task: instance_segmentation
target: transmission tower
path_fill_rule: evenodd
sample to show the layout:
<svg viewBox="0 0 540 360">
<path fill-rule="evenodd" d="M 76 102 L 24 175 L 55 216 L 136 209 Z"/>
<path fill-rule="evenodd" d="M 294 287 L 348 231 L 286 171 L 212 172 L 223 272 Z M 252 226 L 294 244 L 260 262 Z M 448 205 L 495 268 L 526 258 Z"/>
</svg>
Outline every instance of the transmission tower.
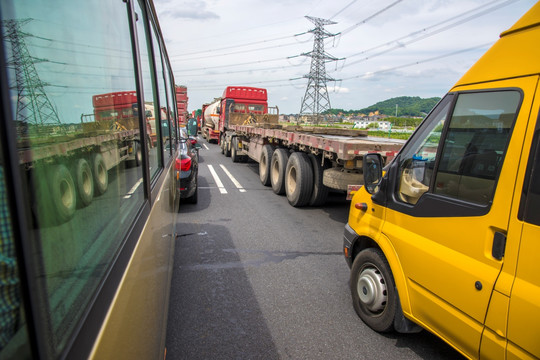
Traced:
<svg viewBox="0 0 540 360">
<path fill-rule="evenodd" d="M 338 35 L 327 32 L 324 28 L 325 25 L 331 25 L 337 23 L 329 20 L 307 16 L 304 16 L 314 23 L 316 27 L 308 32 L 314 33 L 314 43 L 312 52 L 301 54 L 312 58 L 311 62 L 310 73 L 303 77 L 308 79 L 308 83 L 305 94 L 302 100 L 300 114 L 309 115 L 313 116 L 315 124 L 319 122 L 321 113 L 331 108 L 326 83 L 329 81 L 337 81 L 327 76 L 325 66 L 326 62 L 340 60 L 325 52 L 324 47 L 324 39 Z"/>
<path fill-rule="evenodd" d="M 7 66 L 12 67 L 15 74 L 17 97 L 17 105 L 15 118 L 19 126 L 35 125 L 39 126 L 48 125 L 57 125 L 61 124 L 58 114 L 55 108 L 48 97 L 44 89 L 48 84 L 41 80 L 34 64 L 47 60 L 36 58 L 31 56 L 26 45 L 25 38 L 30 35 L 20 29 L 32 19 L 23 19 L 21 20 L 4 20 L 2 23 L 4 30 L 3 36 L 11 45 L 11 52 L 8 56 L 7 62 Z"/>
</svg>

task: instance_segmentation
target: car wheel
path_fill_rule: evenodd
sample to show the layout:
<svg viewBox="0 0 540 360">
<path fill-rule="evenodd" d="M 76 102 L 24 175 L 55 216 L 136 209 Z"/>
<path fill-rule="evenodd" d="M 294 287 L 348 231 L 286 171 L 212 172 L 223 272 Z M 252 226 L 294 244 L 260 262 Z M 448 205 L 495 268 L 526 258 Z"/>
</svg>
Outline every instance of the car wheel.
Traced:
<svg viewBox="0 0 540 360">
<path fill-rule="evenodd" d="M 393 325 L 397 309 L 397 292 L 389 265 L 381 250 L 374 248 L 367 248 L 359 253 L 354 261 L 351 271 L 350 287 L 354 309 L 360 318 L 372 329 L 378 332 L 388 332 L 394 329 Z"/>
<path fill-rule="evenodd" d="M 198 185 L 196 185 L 194 194 L 190 197 L 186 199 L 186 203 L 187 202 L 191 204 L 197 204 L 198 200 Z"/>
</svg>

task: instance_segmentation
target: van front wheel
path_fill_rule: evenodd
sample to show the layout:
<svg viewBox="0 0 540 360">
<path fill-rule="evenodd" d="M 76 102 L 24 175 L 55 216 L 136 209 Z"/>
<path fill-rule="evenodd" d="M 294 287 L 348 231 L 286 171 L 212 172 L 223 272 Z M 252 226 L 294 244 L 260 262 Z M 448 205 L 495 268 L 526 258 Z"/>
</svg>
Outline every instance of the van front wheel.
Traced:
<svg viewBox="0 0 540 360">
<path fill-rule="evenodd" d="M 354 261 L 351 271 L 350 289 L 351 291 L 354 309 L 358 315 L 369 327 L 378 332 L 388 332 L 394 330 L 394 320 L 397 309 L 397 291 L 395 288 L 394 280 L 388 263 L 381 250 L 374 248 L 369 248 L 360 252 Z"/>
</svg>

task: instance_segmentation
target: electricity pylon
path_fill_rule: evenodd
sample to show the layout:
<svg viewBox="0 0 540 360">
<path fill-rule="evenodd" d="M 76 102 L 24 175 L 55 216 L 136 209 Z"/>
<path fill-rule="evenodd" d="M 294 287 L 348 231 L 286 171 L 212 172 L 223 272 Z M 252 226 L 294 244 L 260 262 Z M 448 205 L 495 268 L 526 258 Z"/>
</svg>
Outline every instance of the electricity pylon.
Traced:
<svg viewBox="0 0 540 360">
<path fill-rule="evenodd" d="M 320 114 L 325 111 L 331 108 L 326 82 L 336 80 L 327 76 L 325 66 L 326 62 L 340 60 L 325 52 L 324 47 L 324 39 L 338 35 L 327 32 L 324 28 L 325 25 L 331 25 L 337 23 L 329 20 L 307 16 L 304 16 L 314 23 L 316 27 L 308 32 L 314 33 L 314 43 L 312 52 L 301 54 L 312 58 L 310 72 L 308 75 L 302 76 L 308 79 L 308 83 L 305 94 L 302 100 L 300 115 L 312 115 L 315 123 L 319 123 Z"/>
<path fill-rule="evenodd" d="M 44 89 L 48 84 L 41 80 L 34 64 L 47 61 L 31 56 L 26 45 L 25 38 L 30 35 L 22 31 L 21 27 L 27 24 L 32 19 L 23 19 L 21 20 L 4 20 L 2 23 L 4 30 L 3 36 L 11 45 L 11 52 L 8 53 L 7 66 L 13 68 L 15 75 L 15 88 L 17 92 L 17 105 L 15 119 L 19 126 L 35 125 L 39 126 L 48 125 L 57 125 L 61 124 L 58 114 L 55 108 L 48 97 Z"/>
</svg>

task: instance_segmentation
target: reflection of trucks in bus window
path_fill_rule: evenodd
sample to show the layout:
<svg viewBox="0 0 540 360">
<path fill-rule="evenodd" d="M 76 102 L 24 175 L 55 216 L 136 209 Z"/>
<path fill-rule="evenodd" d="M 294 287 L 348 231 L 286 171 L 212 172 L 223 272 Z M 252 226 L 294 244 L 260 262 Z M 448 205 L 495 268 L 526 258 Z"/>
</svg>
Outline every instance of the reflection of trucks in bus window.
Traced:
<svg viewBox="0 0 540 360">
<path fill-rule="evenodd" d="M 153 103 L 145 103 L 145 115 L 148 125 L 147 124 L 148 133 L 150 137 L 151 141 L 151 146 L 155 146 L 157 141 L 156 117 L 155 108 Z M 167 119 L 166 110 L 162 108 L 160 112 L 161 120 L 163 121 Z"/>
<path fill-rule="evenodd" d="M 540 215 L 540 120 L 538 44 L 540 40 L 540 3 L 538 3 L 509 30 L 501 34 L 500 38 L 435 107 L 383 173 L 380 154 L 369 154 L 364 157 L 364 185 L 353 197 L 344 236 L 344 255 L 350 268 L 350 289 L 355 311 L 366 324 L 376 331 L 416 332 L 425 327 L 469 358 L 504 359 L 540 359 Z"/>
<path fill-rule="evenodd" d="M 124 161 L 130 161 L 138 167 L 142 162 L 142 154 L 137 105 L 137 98 L 135 92 L 118 92 L 93 96 L 94 115 L 81 115 L 81 124 L 47 125 L 24 124 L 24 137 L 20 138 L 19 160 L 29 176 L 39 179 L 40 188 L 37 194 L 40 205 L 46 205 L 49 211 L 42 211 L 39 213 L 51 215 L 55 222 L 65 222 L 72 218 L 77 207 L 85 207 L 92 202 L 93 198 L 106 192 L 109 184 L 108 171 Z M 52 126 L 62 130 L 52 131 L 46 126 Z M 42 136 L 43 133 L 54 134 L 49 136 Z"/>
</svg>

